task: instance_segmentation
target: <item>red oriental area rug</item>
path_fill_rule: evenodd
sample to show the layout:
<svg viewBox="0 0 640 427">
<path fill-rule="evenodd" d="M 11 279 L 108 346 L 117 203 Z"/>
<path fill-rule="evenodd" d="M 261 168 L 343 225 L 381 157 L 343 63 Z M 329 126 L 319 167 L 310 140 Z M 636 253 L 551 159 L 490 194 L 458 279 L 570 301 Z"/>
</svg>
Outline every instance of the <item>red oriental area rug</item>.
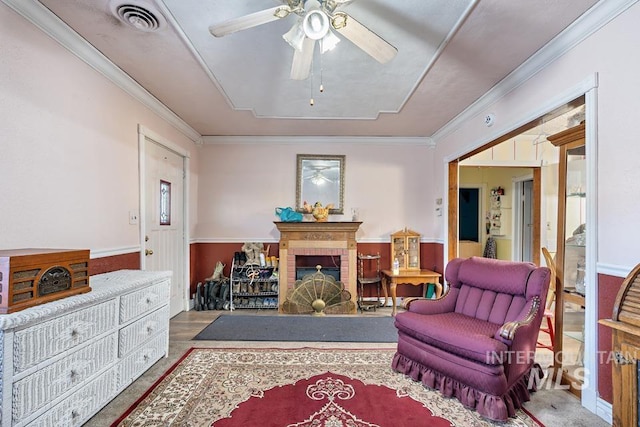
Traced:
<svg viewBox="0 0 640 427">
<path fill-rule="evenodd" d="M 463 407 L 457 400 L 443 397 L 438 391 L 430 390 L 398 373 L 393 372 L 390 367 L 394 350 L 303 349 L 192 349 L 176 364 L 116 422 L 113 426 L 211 426 L 348 427 L 381 426 L 405 427 L 427 426 L 438 427 L 461 426 L 542 426 L 522 410 L 506 423 L 494 423 L 479 416 L 476 412 Z"/>
</svg>

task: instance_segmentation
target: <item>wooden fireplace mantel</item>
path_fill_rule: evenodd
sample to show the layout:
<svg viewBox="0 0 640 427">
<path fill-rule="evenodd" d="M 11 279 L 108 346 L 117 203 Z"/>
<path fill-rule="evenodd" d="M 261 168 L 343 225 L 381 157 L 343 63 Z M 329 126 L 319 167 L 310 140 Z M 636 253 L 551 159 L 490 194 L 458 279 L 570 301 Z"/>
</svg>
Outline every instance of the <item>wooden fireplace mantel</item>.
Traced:
<svg viewBox="0 0 640 427">
<path fill-rule="evenodd" d="M 293 288 L 295 281 L 295 257 L 302 255 L 323 255 L 340 257 L 340 280 L 351 294 L 353 302 L 357 297 L 357 250 L 356 233 L 362 222 L 304 222 L 274 222 L 280 232 L 279 251 L 279 298 L 280 312 L 282 312 L 282 305 L 286 298 L 288 292 Z"/>
<path fill-rule="evenodd" d="M 347 242 L 347 248 L 352 249 L 356 249 L 356 244 L 355 235 L 362 222 L 274 222 L 281 234 L 280 239 L 280 249 L 287 248 L 292 241 L 322 241 Z"/>
</svg>

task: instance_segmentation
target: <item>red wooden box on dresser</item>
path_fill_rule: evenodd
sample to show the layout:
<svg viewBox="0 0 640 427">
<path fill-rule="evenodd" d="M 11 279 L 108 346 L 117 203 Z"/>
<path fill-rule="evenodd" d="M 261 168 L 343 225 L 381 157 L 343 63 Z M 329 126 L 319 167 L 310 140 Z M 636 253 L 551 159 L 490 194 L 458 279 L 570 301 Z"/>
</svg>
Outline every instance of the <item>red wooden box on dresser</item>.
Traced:
<svg viewBox="0 0 640 427">
<path fill-rule="evenodd" d="M 13 250 L 0 250 L 0 314 L 6 314 L 44 303 L 74 295 L 91 291 L 89 284 L 89 250 L 53 249 L 17 249 Z"/>
</svg>

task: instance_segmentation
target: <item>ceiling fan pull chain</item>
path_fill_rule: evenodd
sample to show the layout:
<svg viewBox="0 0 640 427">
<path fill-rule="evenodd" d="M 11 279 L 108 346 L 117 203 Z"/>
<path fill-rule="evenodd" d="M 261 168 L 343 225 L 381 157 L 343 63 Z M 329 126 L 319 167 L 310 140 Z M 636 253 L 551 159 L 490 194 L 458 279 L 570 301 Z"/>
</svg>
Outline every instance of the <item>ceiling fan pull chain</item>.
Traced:
<svg viewBox="0 0 640 427">
<path fill-rule="evenodd" d="M 324 43 L 323 39 L 320 39 L 320 81 L 319 92 L 322 93 L 324 92 L 323 79 L 323 61 Z"/>
<path fill-rule="evenodd" d="M 309 81 L 310 79 L 310 106 L 314 106 L 313 89 L 313 59 L 312 57 L 311 63 Z"/>
</svg>

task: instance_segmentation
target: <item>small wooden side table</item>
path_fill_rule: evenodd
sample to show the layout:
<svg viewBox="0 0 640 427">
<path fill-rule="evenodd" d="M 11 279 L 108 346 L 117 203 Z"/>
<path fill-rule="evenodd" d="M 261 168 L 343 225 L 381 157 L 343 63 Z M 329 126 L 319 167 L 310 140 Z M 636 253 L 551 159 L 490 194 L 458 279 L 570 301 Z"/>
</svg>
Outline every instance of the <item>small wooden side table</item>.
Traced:
<svg viewBox="0 0 640 427">
<path fill-rule="evenodd" d="M 386 288 L 389 284 L 392 301 L 392 316 L 395 316 L 396 312 L 396 288 L 398 284 L 405 284 L 417 286 L 425 284 L 432 283 L 435 285 L 435 294 L 436 298 L 441 298 L 443 287 L 439 280 L 442 274 L 426 269 L 420 270 L 400 270 L 398 274 L 393 274 L 391 270 L 382 270 L 383 287 L 385 298 L 385 305 L 387 304 Z"/>
</svg>

